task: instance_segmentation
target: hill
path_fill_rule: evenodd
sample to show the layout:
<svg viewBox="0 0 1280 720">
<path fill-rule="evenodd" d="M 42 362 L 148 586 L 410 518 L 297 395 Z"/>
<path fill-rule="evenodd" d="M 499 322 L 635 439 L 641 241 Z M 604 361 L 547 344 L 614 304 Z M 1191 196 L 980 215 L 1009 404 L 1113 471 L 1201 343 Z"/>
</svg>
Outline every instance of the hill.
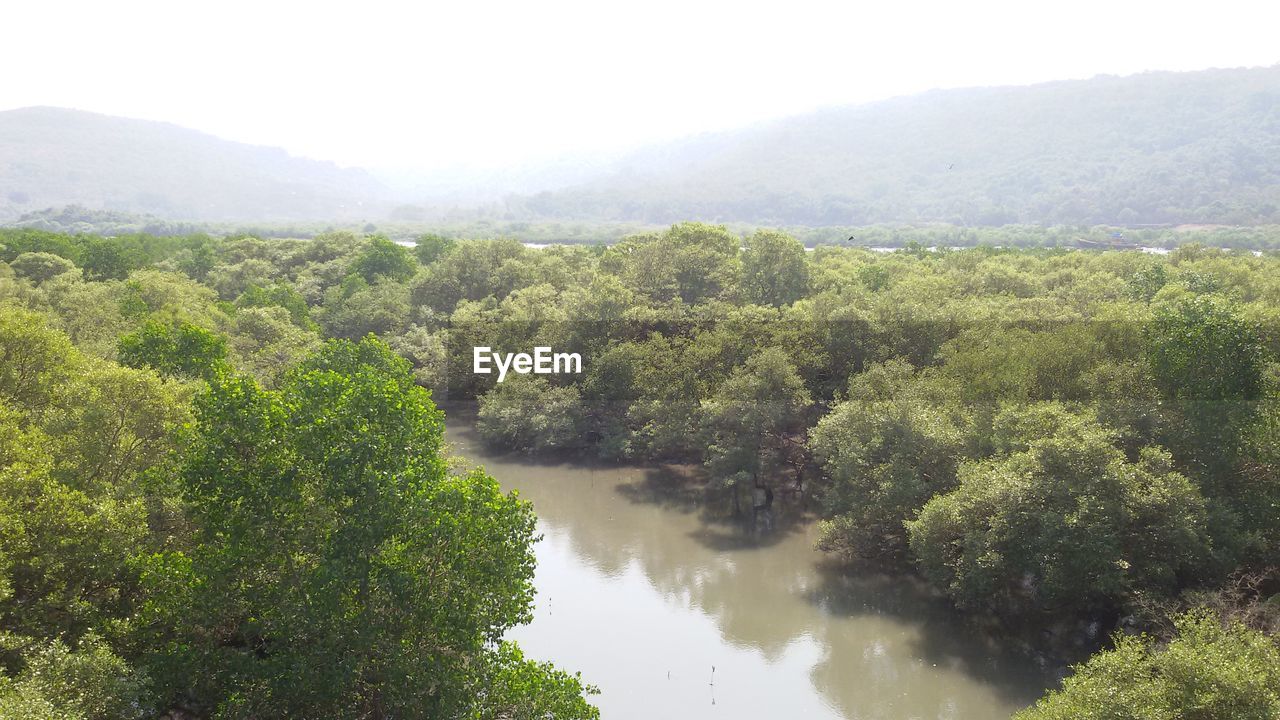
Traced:
<svg viewBox="0 0 1280 720">
<path fill-rule="evenodd" d="M 88 209 L 150 214 L 165 219 L 198 220 L 288 220 L 374 217 L 386 213 L 387 190 L 366 172 L 290 156 L 284 150 L 232 142 L 170 124 L 115 117 L 44 106 L 0 112 L 0 221 L 11 220 L 23 214 L 52 206 L 79 205 Z"/>
<path fill-rule="evenodd" d="M 832 108 L 739 131 L 705 135 L 639 152 L 606 178 L 559 191 L 511 199 L 504 210 L 510 217 L 595 219 L 664 223 L 687 219 L 779 225 L 856 225 L 907 222 L 940 222 L 960 225 L 1043 224 L 1248 224 L 1280 222 L 1280 66 L 1265 68 L 1111 76 L 1030 86 L 937 91 L 871 104 Z"/>
</svg>

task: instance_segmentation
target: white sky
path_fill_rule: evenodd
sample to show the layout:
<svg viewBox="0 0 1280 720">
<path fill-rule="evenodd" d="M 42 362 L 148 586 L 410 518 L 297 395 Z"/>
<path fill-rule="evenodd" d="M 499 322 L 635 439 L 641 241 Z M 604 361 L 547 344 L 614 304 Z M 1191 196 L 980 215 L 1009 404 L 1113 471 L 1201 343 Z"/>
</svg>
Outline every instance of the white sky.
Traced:
<svg viewBox="0 0 1280 720">
<path fill-rule="evenodd" d="M 1267 65 L 1280 62 L 1280 3 L 1263 0 L 1199 2 L 991 2 L 982 0 L 849 2 L 653 0 L 625 4 L 602 0 L 507 0 L 398 3 L 354 0 L 341 3 L 222 0 L 208 3 L 5 0 L 0 9 L 0 109 L 46 104 L 172 122 L 238 141 L 281 146 L 296 154 L 362 166 L 490 165 L 622 147 L 704 131 L 734 127 L 834 104 L 866 101 L 942 87 L 1028 83 L 1111 73 Z"/>
</svg>

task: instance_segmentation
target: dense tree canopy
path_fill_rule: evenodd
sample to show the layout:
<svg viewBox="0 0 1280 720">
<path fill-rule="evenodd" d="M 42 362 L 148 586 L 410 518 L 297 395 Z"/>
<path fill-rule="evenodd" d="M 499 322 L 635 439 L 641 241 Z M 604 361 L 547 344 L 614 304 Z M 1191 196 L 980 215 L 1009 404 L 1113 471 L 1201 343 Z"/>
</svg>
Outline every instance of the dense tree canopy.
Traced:
<svg viewBox="0 0 1280 720">
<path fill-rule="evenodd" d="M 481 472 L 450 472 L 441 442 L 442 416 L 406 361 L 374 338 L 318 344 L 310 309 L 292 283 L 250 286 L 229 304 L 170 271 L 140 270 L 123 280 L 50 279 L 0 272 L 0 710 L 4 717 L 86 720 L 153 717 L 173 707 L 198 717 L 327 717 L 579 718 L 597 715 L 579 678 L 525 657 L 502 636 L 530 616 L 534 523 L 531 508 Z M 265 250 L 233 241 L 222 248 L 233 265 Z M 344 272 L 335 287 L 364 278 Z"/>
<path fill-rule="evenodd" d="M 407 363 L 371 338 L 360 343 L 334 342 L 289 371 L 278 391 L 261 390 L 251 379 L 219 376 L 197 403 L 197 423 L 180 473 L 197 532 L 194 547 L 153 558 L 143 579 L 155 587 L 147 611 L 166 632 L 152 666 L 159 681 L 224 717 L 254 717 L 277 712 L 299 717 L 464 717 L 487 678 L 476 674 L 513 672 L 500 658 L 482 659 L 507 628 L 526 619 L 531 601 L 533 518 L 528 505 L 501 493 L 494 480 L 478 472 L 450 477 L 441 454 L 442 415 L 414 382 Z M 539 682 L 575 698 L 582 692 L 574 680 L 542 668 Z M 507 702 L 539 702 L 537 698 L 517 696 Z"/>
<path fill-rule="evenodd" d="M 172 327 L 153 320 L 147 322 L 138 332 L 124 336 L 119 340 L 119 357 L 122 364 L 132 367 L 149 367 L 163 374 L 209 379 L 216 373 L 227 354 L 225 338 L 215 333 L 185 322 Z"/>
<path fill-rule="evenodd" d="M 1207 558 L 1204 501 L 1196 487 L 1172 469 L 1169 453 L 1147 447 L 1136 463 L 1128 463 L 1110 435 L 1090 417 L 1074 414 L 1053 403 L 1003 412 L 995 420 L 995 434 L 1008 451 L 991 458 L 960 465 L 956 489 L 933 496 L 907 524 L 911 546 L 926 574 L 964 606 L 1016 611 L 1028 606 L 1053 609 L 1080 608 L 1121 596 L 1131 588 L 1168 591 Z"/>
<path fill-rule="evenodd" d="M 1264 571 L 1280 553 L 1280 279 L 1276 257 L 1186 245 L 1164 256 L 1118 251 L 907 248 L 893 253 L 824 246 L 808 252 L 787 235 L 686 223 L 607 247 L 526 247 L 513 240 L 426 240 L 413 252 L 380 237 L 333 231 L 306 241 L 229 236 L 99 238 L 0 230 L 0 623 L 16 642 L 0 645 L 0 706 L 37 717 L 102 717 L 101 688 L 115 688 L 148 712 L 183 705 L 209 716 L 590 717 L 579 679 L 525 657 L 501 635 L 528 616 L 532 515 L 483 474 L 451 474 L 441 453 L 439 410 L 475 401 L 479 434 L 498 448 L 628 462 L 682 464 L 708 515 L 731 522 L 771 513 L 821 516 L 820 550 L 920 575 L 965 611 L 1042 624 L 1094 620 L 1104 625 L 1212 592 L 1233 576 Z M 473 346 L 511 354 L 543 346 L 583 355 L 582 373 L 507 377 L 472 373 Z M 1158 662 L 1171 639 L 1122 652 L 1125 667 Z M 119 267 L 85 265 L 99 242 L 118 248 Z M 1225 683 L 1261 646 L 1221 656 Z"/>
</svg>

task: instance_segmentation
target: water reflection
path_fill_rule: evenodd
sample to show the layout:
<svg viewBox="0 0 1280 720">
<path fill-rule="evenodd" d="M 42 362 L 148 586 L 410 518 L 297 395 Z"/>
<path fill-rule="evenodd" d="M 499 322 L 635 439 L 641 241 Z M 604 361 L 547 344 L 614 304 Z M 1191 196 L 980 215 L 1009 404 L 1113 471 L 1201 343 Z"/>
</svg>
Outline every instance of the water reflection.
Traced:
<svg viewBox="0 0 1280 720">
<path fill-rule="evenodd" d="M 1023 659 L 1007 655 L 991 642 L 960 625 L 945 603 L 912 580 L 869 572 L 853 575 L 828 566 L 814 549 L 811 526 L 783 523 L 765 537 L 709 522 L 699 512 L 698 498 L 661 473 L 634 468 L 593 468 L 487 455 L 465 423 L 454 421 L 448 435 L 456 451 L 480 463 L 506 486 L 518 488 L 534 505 L 545 540 L 538 545 L 538 599 L 533 623 L 512 633 L 530 655 L 581 673 L 603 691 L 596 699 L 605 718 L 697 718 L 719 715 L 741 718 L 895 718 L 972 719 L 1005 718 L 1037 697 L 1051 680 Z"/>
</svg>

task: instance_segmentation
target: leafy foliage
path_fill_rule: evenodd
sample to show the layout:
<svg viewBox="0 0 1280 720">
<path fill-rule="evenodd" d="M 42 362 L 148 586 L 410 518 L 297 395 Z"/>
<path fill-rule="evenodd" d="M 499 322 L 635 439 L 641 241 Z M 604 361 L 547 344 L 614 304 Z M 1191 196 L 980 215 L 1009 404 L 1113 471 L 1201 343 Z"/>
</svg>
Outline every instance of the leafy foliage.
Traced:
<svg viewBox="0 0 1280 720">
<path fill-rule="evenodd" d="M 407 363 L 372 338 L 357 344 L 335 341 L 288 373 L 278 391 L 263 390 L 248 378 L 218 377 L 197 401 L 197 422 L 181 475 L 199 541 L 193 548 L 153 557 L 145 574 L 153 595 L 146 612 L 168 631 L 153 647 L 166 649 L 152 659 L 153 672 L 170 692 L 185 692 L 221 717 L 247 717 L 275 711 L 298 716 L 361 717 L 387 714 L 403 717 L 457 716 L 473 706 L 474 672 L 506 628 L 527 619 L 531 600 L 533 518 L 529 505 L 500 492 L 495 481 L 479 472 L 450 477 L 441 454 L 442 415 L 414 383 Z M 588 716 L 577 680 L 538 666 L 533 679 L 558 693 L 565 717 Z M 496 660 L 494 673 L 516 672 Z"/>
<path fill-rule="evenodd" d="M 121 337 L 119 344 L 120 363 L 132 367 L 149 367 L 164 375 L 195 378 L 210 379 L 218 372 L 227 355 L 226 340 L 213 332 L 184 321 L 171 326 L 155 320 L 146 323 L 138 332 Z"/>
<path fill-rule="evenodd" d="M 805 258 L 803 245 L 791 237 L 777 231 L 759 231 L 747 239 L 742 261 L 742 289 L 749 302 L 764 305 L 788 305 L 804 297 L 808 290 L 808 267 Z"/>
<path fill-rule="evenodd" d="M 750 357 L 740 369 L 734 371 L 702 407 L 703 420 L 710 442 L 706 452 L 706 465 L 713 479 L 730 489 L 736 505 L 743 490 L 763 486 L 763 477 L 784 475 L 790 451 L 799 449 L 798 436 L 803 429 L 811 398 L 795 368 L 782 350 L 770 348 Z"/>
<path fill-rule="evenodd" d="M 542 452 L 574 448 L 579 442 L 578 426 L 581 414 L 581 400 L 578 390 L 572 387 L 553 387 L 543 378 L 514 377 L 496 387 L 481 398 L 477 422 L 478 431 L 487 441 L 500 447 L 514 448 L 530 452 Z"/>
<path fill-rule="evenodd" d="M 17 256 L 10 265 L 18 276 L 30 279 L 33 283 L 40 284 L 60 275 L 75 271 L 77 267 L 73 262 L 55 254 L 44 252 L 28 252 Z"/>
<path fill-rule="evenodd" d="M 956 489 L 929 499 L 916 519 L 907 522 L 911 547 L 926 575 L 964 606 L 1017 612 L 1029 608 L 1088 609 L 1133 589 L 1167 591 L 1207 557 L 1204 502 L 1196 487 L 1171 468 L 1171 457 L 1156 449 L 1146 449 L 1136 463 L 1127 463 L 1107 432 L 1089 417 L 1076 415 L 1053 403 L 1004 412 L 996 418 L 995 433 L 1008 452 L 989 459 L 960 465 Z"/>
<path fill-rule="evenodd" d="M 1280 715 L 1280 649 L 1274 641 L 1235 622 L 1224 625 L 1215 617 L 1202 611 L 1185 614 L 1176 620 L 1178 635 L 1163 647 L 1148 637 L 1117 637 L 1114 649 L 1096 655 L 1065 681 L 1062 689 L 1047 696 L 1034 707 L 1015 715 L 1016 720 L 1162 720 L 1166 718 L 1194 718 L 1208 720 L 1263 720 Z"/>
<path fill-rule="evenodd" d="M 140 720 L 151 715 L 151 697 L 147 679 L 113 652 L 99 636 L 86 635 L 74 650 L 60 641 L 48 642 L 28 651 L 24 670 L 16 678 L 0 677 L 0 718 L 18 720 Z"/>
<path fill-rule="evenodd" d="M 371 283 L 380 278 L 403 281 L 413 276 L 416 264 L 407 249 L 384 237 L 374 236 L 368 240 L 364 249 L 356 259 L 351 270 Z"/>
<path fill-rule="evenodd" d="M 906 521 L 914 518 L 930 497 L 950 490 L 956 483 L 957 458 L 964 455 L 966 417 L 948 399 L 945 392 L 927 378 L 914 378 L 911 366 L 898 360 L 872 367 L 852 380 L 848 398 L 817 423 L 809 442 L 831 481 L 823 498 L 825 511 L 832 519 L 823 522 L 819 548 L 853 557 L 896 556 L 906 551 Z"/>
</svg>

